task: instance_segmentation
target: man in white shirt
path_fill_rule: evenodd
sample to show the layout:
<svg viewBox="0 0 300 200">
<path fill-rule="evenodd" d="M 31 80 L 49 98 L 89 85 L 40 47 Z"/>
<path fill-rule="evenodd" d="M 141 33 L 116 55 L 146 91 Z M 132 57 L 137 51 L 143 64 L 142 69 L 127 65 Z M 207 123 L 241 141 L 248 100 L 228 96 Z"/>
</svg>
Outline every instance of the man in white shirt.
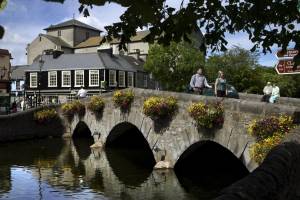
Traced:
<svg viewBox="0 0 300 200">
<path fill-rule="evenodd" d="M 272 93 L 270 99 L 269 98 L 270 103 L 275 103 L 275 101 L 277 101 L 280 96 L 280 91 L 279 87 L 274 84 L 273 83 Z"/>
<path fill-rule="evenodd" d="M 203 91 L 205 87 L 210 88 L 212 88 L 212 86 L 210 86 L 207 82 L 206 78 L 203 74 L 203 70 L 200 68 L 199 68 L 196 74 L 193 75 L 190 82 L 190 86 L 193 90 L 194 92 L 199 94 L 202 95 L 203 93 Z"/>
<path fill-rule="evenodd" d="M 78 91 L 77 96 L 80 98 L 85 98 L 87 96 L 87 92 L 82 86 L 81 89 Z"/>
<path fill-rule="evenodd" d="M 272 93 L 273 88 L 271 84 L 271 82 L 267 82 L 267 84 L 264 88 L 263 90 L 264 96 L 263 94 L 262 101 L 265 102 L 269 102 L 270 97 Z"/>
</svg>

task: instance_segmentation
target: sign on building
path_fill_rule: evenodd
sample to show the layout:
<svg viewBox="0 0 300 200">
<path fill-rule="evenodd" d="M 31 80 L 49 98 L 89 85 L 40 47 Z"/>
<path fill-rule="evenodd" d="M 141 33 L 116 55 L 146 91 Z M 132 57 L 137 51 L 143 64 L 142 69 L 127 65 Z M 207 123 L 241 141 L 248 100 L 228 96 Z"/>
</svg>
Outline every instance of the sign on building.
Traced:
<svg viewBox="0 0 300 200">
<path fill-rule="evenodd" d="M 276 55 L 278 60 L 278 62 L 275 68 L 278 74 L 296 74 L 300 73 L 300 64 L 296 64 L 298 65 L 296 67 L 293 59 L 298 53 L 298 50 L 290 49 L 285 52 L 282 51 L 278 51 Z"/>
</svg>

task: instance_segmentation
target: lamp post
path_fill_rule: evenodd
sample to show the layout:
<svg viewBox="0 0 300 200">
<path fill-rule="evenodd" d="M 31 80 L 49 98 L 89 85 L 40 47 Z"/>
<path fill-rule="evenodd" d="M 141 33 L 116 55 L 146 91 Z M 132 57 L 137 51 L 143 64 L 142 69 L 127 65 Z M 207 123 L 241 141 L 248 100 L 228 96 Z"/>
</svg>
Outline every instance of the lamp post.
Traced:
<svg viewBox="0 0 300 200">
<path fill-rule="evenodd" d="M 42 105 L 41 104 L 41 80 L 42 76 L 41 78 L 42 67 L 44 63 L 44 60 L 42 59 L 43 53 L 42 53 L 40 58 L 39 61 L 39 68 L 38 83 L 38 106 Z"/>
</svg>

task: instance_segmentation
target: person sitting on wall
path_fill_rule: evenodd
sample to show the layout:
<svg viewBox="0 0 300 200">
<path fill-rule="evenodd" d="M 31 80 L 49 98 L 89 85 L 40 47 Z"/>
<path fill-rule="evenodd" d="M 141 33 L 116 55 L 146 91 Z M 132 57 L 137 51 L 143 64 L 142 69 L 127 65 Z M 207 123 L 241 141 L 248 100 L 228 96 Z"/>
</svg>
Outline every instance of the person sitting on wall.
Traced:
<svg viewBox="0 0 300 200">
<path fill-rule="evenodd" d="M 280 90 L 278 86 L 276 86 L 275 82 L 273 85 L 272 92 L 271 96 L 269 100 L 270 103 L 274 103 L 279 99 L 280 95 Z"/>
<path fill-rule="evenodd" d="M 87 96 L 87 92 L 83 87 L 83 85 L 79 91 L 78 90 L 77 97 L 80 99 L 85 98 Z"/>
<path fill-rule="evenodd" d="M 267 85 L 264 87 L 263 92 L 264 94 L 261 100 L 263 102 L 269 102 L 269 100 L 271 96 L 273 87 L 272 88 L 271 82 L 267 82 Z"/>
<path fill-rule="evenodd" d="M 195 74 L 191 77 L 190 86 L 192 89 L 194 93 L 202 95 L 203 93 L 203 91 L 205 87 L 210 88 L 212 88 L 212 86 L 211 86 L 207 83 L 207 79 L 206 78 L 203 74 L 203 72 L 202 68 L 199 68 L 196 74 Z"/>
</svg>

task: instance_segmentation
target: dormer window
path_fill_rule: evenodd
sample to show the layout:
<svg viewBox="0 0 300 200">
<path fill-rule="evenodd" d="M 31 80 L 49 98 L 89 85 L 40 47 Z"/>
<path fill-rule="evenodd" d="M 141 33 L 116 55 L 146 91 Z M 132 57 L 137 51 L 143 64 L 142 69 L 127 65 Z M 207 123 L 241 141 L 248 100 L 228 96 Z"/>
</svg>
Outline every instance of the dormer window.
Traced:
<svg viewBox="0 0 300 200">
<path fill-rule="evenodd" d="M 58 30 L 58 36 L 61 36 L 61 30 Z"/>
</svg>

